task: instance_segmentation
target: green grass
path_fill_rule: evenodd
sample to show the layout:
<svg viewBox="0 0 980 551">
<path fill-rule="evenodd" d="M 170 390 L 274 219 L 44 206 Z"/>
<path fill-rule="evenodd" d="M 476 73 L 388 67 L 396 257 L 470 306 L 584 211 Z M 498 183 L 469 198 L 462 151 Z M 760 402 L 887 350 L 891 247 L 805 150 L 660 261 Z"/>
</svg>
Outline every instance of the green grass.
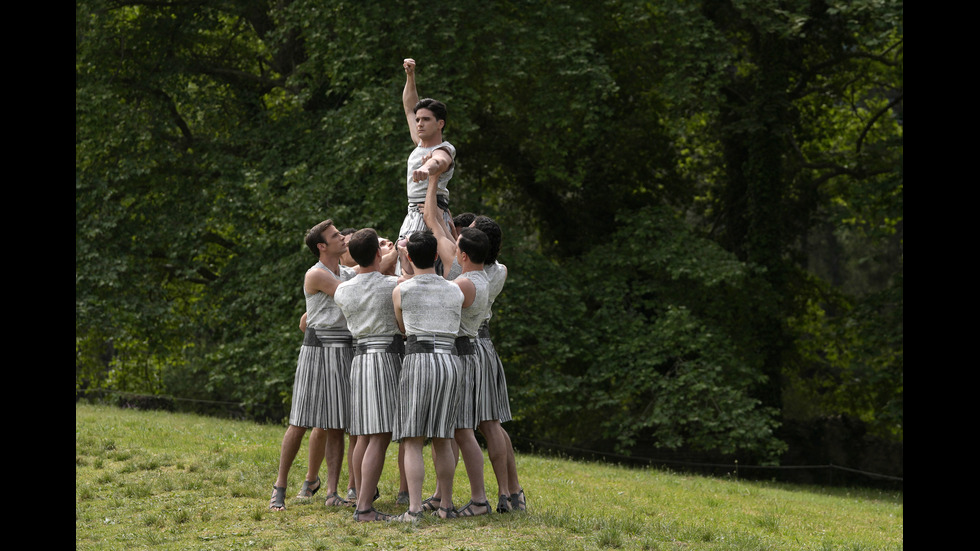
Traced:
<svg viewBox="0 0 980 551">
<path fill-rule="evenodd" d="M 419 526 L 377 523 L 359 524 L 352 521 L 350 509 L 325 508 L 320 493 L 310 502 L 287 498 L 285 513 L 267 510 L 284 428 L 189 415 L 76 405 L 76 549 L 266 549 L 529 550 L 575 551 L 592 549 L 669 550 L 890 550 L 903 548 L 903 494 L 873 490 L 824 488 L 719 479 L 518 454 L 518 470 L 529 501 L 529 512 L 441 522 L 427 517 Z M 398 483 L 395 445 L 390 446 L 377 509 L 399 514 L 405 507 L 393 505 Z M 289 497 L 297 493 L 307 464 L 305 442 L 290 474 Z M 454 500 L 459 506 L 468 500 L 468 483 L 462 466 L 456 472 Z M 435 482 L 428 453 L 425 492 L 431 492 Z M 489 494 L 496 493 L 492 470 L 486 461 L 485 474 Z M 341 485 L 346 486 L 346 464 Z"/>
</svg>

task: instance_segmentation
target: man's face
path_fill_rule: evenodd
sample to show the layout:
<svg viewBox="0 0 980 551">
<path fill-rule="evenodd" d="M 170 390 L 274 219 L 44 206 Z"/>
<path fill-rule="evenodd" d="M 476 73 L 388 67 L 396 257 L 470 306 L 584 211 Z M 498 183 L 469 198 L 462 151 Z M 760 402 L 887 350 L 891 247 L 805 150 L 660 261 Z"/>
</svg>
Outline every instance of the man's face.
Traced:
<svg viewBox="0 0 980 551">
<path fill-rule="evenodd" d="M 334 226 L 330 226 L 321 234 L 324 241 L 321 245 L 323 246 L 322 250 L 330 254 L 341 254 L 347 250 L 347 237 L 342 235 Z"/>
<path fill-rule="evenodd" d="M 415 112 L 416 120 L 416 128 L 420 139 L 426 139 L 438 135 L 442 128 L 445 121 L 437 120 L 433 112 L 424 108 L 422 108 Z"/>
</svg>

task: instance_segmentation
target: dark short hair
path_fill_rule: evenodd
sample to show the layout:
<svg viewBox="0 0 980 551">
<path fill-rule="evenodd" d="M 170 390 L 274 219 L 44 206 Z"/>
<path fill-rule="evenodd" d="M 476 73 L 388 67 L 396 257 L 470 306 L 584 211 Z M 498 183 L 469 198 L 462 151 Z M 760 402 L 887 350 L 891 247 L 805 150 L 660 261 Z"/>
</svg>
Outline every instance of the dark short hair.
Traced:
<svg viewBox="0 0 980 551">
<path fill-rule="evenodd" d="M 339 231 L 339 233 L 344 236 L 350 235 L 355 233 L 358 230 L 354 228 L 345 228 Z"/>
<path fill-rule="evenodd" d="M 369 267 L 373 264 L 380 246 L 379 245 L 378 236 L 375 230 L 371 228 L 357 230 L 351 237 L 348 246 L 348 250 L 352 258 L 362 267 Z"/>
<path fill-rule="evenodd" d="M 489 248 L 489 240 L 486 234 L 482 231 L 474 227 L 465 227 L 460 230 L 460 235 L 458 243 L 459 249 L 468 255 L 472 263 L 479 264 L 484 264 Z"/>
<path fill-rule="evenodd" d="M 437 240 L 431 231 L 427 230 L 423 232 L 416 232 L 410 235 L 407 242 L 406 248 L 412 262 L 418 269 L 427 269 L 433 267 L 438 249 L 437 248 Z"/>
<path fill-rule="evenodd" d="M 308 230 L 305 237 L 306 244 L 315 257 L 319 258 L 319 251 L 317 245 L 320 243 L 325 243 L 322 233 L 329 227 L 334 225 L 330 218 L 319 223 Z"/>
<path fill-rule="evenodd" d="M 495 262 L 498 256 L 501 247 L 502 237 L 502 233 L 500 227 L 494 220 L 487 216 L 482 215 L 476 217 L 474 221 L 474 227 L 484 232 L 487 236 L 489 240 L 489 249 L 485 260 L 485 264 L 491 264 Z"/>
<path fill-rule="evenodd" d="M 474 213 L 467 212 L 459 214 L 453 217 L 453 221 L 454 225 L 458 228 L 467 227 L 471 225 L 476 216 Z"/>
<path fill-rule="evenodd" d="M 420 109 L 428 109 L 434 114 L 437 120 L 447 121 L 448 112 L 445 104 L 437 100 L 429 98 L 423 98 L 415 106 L 413 112 L 416 113 Z"/>
</svg>

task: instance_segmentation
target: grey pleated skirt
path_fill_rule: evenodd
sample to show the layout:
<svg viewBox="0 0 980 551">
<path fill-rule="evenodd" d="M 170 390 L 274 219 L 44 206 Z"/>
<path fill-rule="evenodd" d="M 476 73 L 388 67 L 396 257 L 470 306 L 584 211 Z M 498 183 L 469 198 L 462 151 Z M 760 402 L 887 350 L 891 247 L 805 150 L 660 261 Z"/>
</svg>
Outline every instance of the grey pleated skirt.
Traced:
<svg viewBox="0 0 980 551">
<path fill-rule="evenodd" d="M 464 337 L 456 339 L 456 345 L 459 356 L 460 389 L 459 410 L 456 423 L 456 429 L 475 429 L 478 423 L 476 414 L 477 410 L 477 396 L 475 392 L 476 375 L 481 369 L 479 365 L 479 359 L 476 353 L 475 339 L 468 339 Z"/>
<path fill-rule="evenodd" d="M 349 433 L 353 435 L 367 435 L 393 432 L 398 418 L 398 379 L 402 361 L 402 354 L 391 349 L 392 337 L 375 337 L 359 338 L 351 369 L 351 421 Z M 402 337 L 398 336 L 399 345 Z"/>
<path fill-rule="evenodd" d="M 294 426 L 340 429 L 347 429 L 350 422 L 350 368 L 353 355 L 351 335 L 345 331 L 307 329 L 300 352 L 294 383 L 289 423 Z"/>
<path fill-rule="evenodd" d="M 442 438 L 454 438 L 459 405 L 461 383 L 458 358 L 455 354 L 430 352 L 428 353 L 406 353 L 399 378 L 399 417 L 393 436 L 394 440 L 411 437 Z"/>
<path fill-rule="evenodd" d="M 477 421 L 498 419 L 501 423 L 512 420 L 505 374 L 500 358 L 496 352 L 490 337 L 488 328 L 484 325 L 481 329 L 477 341 L 478 354 L 484 368 L 476 380 L 477 390 L 477 396 L 481 397 L 478 403 Z"/>
</svg>

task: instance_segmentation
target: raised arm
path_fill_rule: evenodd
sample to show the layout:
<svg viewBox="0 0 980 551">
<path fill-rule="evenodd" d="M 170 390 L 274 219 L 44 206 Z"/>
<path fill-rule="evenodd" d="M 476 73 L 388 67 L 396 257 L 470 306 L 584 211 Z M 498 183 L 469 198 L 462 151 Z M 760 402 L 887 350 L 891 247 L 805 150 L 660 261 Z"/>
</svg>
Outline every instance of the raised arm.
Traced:
<svg viewBox="0 0 980 551">
<path fill-rule="evenodd" d="M 429 177 L 429 182 L 426 194 L 423 216 L 425 224 L 437 239 L 437 250 L 444 267 L 443 277 L 447 276 L 453 264 L 456 252 L 456 242 L 452 238 L 442 218 L 442 211 L 437 205 L 438 175 Z"/>
<path fill-rule="evenodd" d="M 420 140 L 416 126 L 414 108 L 419 100 L 415 82 L 415 68 L 416 64 L 414 59 L 407 58 L 403 60 L 403 65 L 406 75 L 406 82 L 404 87 L 402 100 L 405 113 L 413 144 L 418 145 Z"/>
</svg>

